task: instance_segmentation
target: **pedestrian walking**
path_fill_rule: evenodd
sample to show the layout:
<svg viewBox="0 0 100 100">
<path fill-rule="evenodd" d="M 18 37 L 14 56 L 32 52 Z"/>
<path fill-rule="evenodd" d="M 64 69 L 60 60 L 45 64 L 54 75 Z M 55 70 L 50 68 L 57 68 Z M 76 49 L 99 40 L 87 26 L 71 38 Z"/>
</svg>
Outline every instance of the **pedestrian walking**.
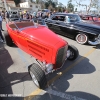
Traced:
<svg viewBox="0 0 100 100">
<path fill-rule="evenodd" d="M 23 12 L 21 10 L 20 14 L 20 18 L 22 21 L 23 17 Z"/>
<path fill-rule="evenodd" d="M 4 31 L 2 28 L 2 20 L 3 20 L 0 12 L 0 30 L 3 31 Z"/>
<path fill-rule="evenodd" d="M 4 40 L 1 29 L 0 30 L 0 39 L 1 37 L 0 41 L 4 43 Z"/>
<path fill-rule="evenodd" d="M 6 23 L 10 22 L 9 21 L 9 14 L 6 10 L 5 15 Z"/>
<path fill-rule="evenodd" d="M 25 16 L 26 14 L 26 19 L 29 19 L 29 12 L 26 11 Z"/>
<path fill-rule="evenodd" d="M 1 37 L 0 41 L 3 42 L 4 42 L 4 37 L 3 39 L 2 31 L 4 31 L 2 28 L 2 17 L 0 12 L 0 39 Z"/>
<path fill-rule="evenodd" d="M 2 22 L 5 18 L 5 14 L 3 10 L 1 13 L 2 18 Z"/>
</svg>

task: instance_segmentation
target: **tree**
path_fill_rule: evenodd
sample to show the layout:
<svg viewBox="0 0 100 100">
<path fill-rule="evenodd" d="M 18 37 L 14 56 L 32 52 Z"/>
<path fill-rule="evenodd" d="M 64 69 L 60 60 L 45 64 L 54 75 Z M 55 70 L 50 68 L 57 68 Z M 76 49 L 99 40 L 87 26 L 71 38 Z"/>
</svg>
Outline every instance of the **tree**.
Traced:
<svg viewBox="0 0 100 100">
<path fill-rule="evenodd" d="M 60 1 L 59 3 L 59 6 L 62 7 L 63 7 L 63 5 Z"/>
<path fill-rule="evenodd" d="M 40 4 L 41 5 L 41 9 L 44 9 L 45 7 L 45 2 L 48 0 L 29 0 L 33 3 Z"/>
<path fill-rule="evenodd" d="M 98 10 L 100 7 L 100 0 L 88 0 L 91 2 L 87 5 L 88 4 L 83 4 L 83 2 L 81 2 L 86 0 L 75 0 L 77 4 L 77 6 L 81 7 L 79 6 L 81 6 L 85 7 L 86 11 L 87 15 L 88 14 L 91 8 L 96 8 Z"/>
<path fill-rule="evenodd" d="M 36 0 L 36 2 L 38 5 L 41 1 L 40 0 Z"/>
<path fill-rule="evenodd" d="M 20 0 L 14 0 L 16 6 L 18 6 L 18 5 L 20 2 Z"/>
<path fill-rule="evenodd" d="M 72 4 L 72 0 L 69 0 L 67 6 L 68 13 L 69 12 L 73 12 L 74 10 L 74 5 Z"/>
<path fill-rule="evenodd" d="M 47 8 L 52 9 L 56 7 L 55 3 L 51 0 L 46 0 L 45 4 L 45 8 L 47 9 L 49 9 Z"/>
<path fill-rule="evenodd" d="M 49 5 L 49 3 L 47 2 L 45 2 L 45 8 L 48 9 Z"/>
<path fill-rule="evenodd" d="M 55 6 L 57 5 L 53 2 L 51 3 L 53 8 L 57 7 Z"/>
<path fill-rule="evenodd" d="M 95 8 L 100 11 L 100 0 L 93 0 L 92 5 L 93 8 Z"/>
<path fill-rule="evenodd" d="M 77 12 L 77 8 L 75 8 L 75 12 Z"/>
</svg>

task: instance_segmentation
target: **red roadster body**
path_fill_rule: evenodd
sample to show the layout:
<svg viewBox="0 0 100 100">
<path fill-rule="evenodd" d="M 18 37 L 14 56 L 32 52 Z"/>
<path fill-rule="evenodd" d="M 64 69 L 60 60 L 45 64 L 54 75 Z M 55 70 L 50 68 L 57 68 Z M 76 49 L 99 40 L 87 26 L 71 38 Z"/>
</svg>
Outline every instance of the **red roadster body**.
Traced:
<svg viewBox="0 0 100 100">
<path fill-rule="evenodd" d="M 7 27 L 7 31 L 9 32 L 4 32 L 5 36 L 6 43 L 8 46 L 12 46 L 13 42 L 14 43 L 21 49 L 30 55 L 32 55 L 36 60 L 38 64 L 34 63 L 30 66 L 29 65 L 28 70 L 34 83 L 40 88 L 44 88 L 46 85 L 47 84 L 45 74 L 47 74 L 55 70 L 56 69 L 60 68 L 62 66 L 66 59 L 70 60 L 74 60 L 76 59 L 78 55 L 78 51 L 76 47 L 67 45 L 69 43 L 65 41 L 56 35 L 56 34 L 46 27 L 46 25 L 41 25 L 32 21 L 23 21 L 19 22 L 17 21 L 15 22 L 10 22 L 6 25 Z"/>
<path fill-rule="evenodd" d="M 42 61 L 46 61 L 46 63 L 50 63 L 55 64 L 56 54 L 59 48 L 61 48 L 65 46 L 68 47 L 68 43 L 63 40 L 60 38 L 50 30 L 46 27 L 45 26 L 37 25 L 34 26 L 33 22 L 16 22 L 17 28 L 14 23 L 11 23 L 7 24 L 7 29 L 10 36 L 15 44 L 24 51 L 38 59 Z"/>
</svg>

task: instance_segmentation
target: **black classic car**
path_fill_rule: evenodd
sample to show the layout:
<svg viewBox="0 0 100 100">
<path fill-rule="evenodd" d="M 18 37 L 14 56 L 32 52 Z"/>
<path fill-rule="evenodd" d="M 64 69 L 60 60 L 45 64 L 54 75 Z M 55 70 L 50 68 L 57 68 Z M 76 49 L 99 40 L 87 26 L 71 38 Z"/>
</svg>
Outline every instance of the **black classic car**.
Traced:
<svg viewBox="0 0 100 100">
<path fill-rule="evenodd" d="M 62 13 L 58 13 L 54 14 L 49 18 L 45 20 L 48 27 L 55 32 L 62 35 L 75 39 L 79 44 L 84 44 L 88 43 L 92 45 L 96 45 L 100 44 L 100 26 L 94 25 L 95 24 L 90 24 L 81 20 L 80 16 L 76 14 Z"/>
</svg>

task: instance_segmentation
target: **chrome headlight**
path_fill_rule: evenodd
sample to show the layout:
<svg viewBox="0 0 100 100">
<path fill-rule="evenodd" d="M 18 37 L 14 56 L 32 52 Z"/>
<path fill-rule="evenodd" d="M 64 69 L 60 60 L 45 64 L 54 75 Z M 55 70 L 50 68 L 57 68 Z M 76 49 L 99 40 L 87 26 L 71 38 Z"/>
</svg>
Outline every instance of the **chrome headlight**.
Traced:
<svg viewBox="0 0 100 100">
<path fill-rule="evenodd" d="M 49 73 L 51 72 L 53 68 L 53 64 L 49 64 L 51 63 L 47 64 L 46 65 L 46 72 Z"/>
<path fill-rule="evenodd" d="M 95 39 L 96 41 L 100 41 L 100 33 Z"/>
<path fill-rule="evenodd" d="M 69 57 L 71 53 L 70 54 L 70 50 L 67 50 L 67 59 Z"/>
<path fill-rule="evenodd" d="M 100 39 L 100 33 L 98 36 L 98 39 Z"/>
</svg>

